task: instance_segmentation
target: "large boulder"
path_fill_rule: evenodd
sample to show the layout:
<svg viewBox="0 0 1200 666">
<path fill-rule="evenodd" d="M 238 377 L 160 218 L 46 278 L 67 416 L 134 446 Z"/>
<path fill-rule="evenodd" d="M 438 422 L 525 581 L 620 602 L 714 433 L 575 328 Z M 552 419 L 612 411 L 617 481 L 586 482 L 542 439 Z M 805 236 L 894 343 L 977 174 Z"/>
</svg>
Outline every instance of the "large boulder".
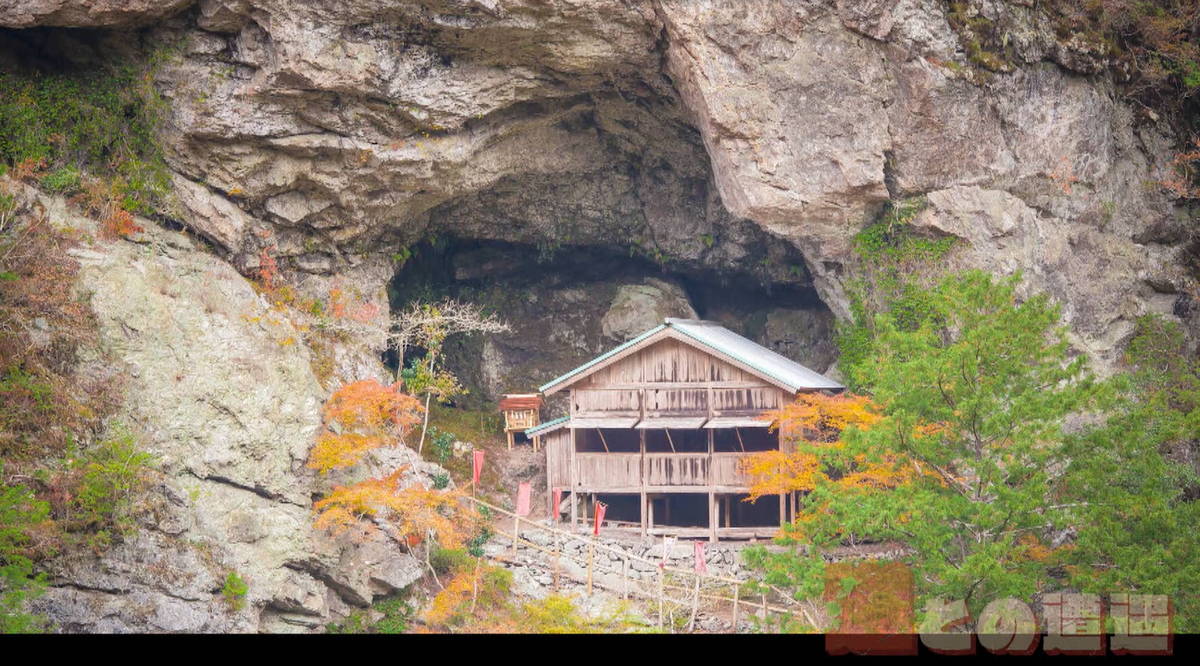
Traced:
<svg viewBox="0 0 1200 666">
<path fill-rule="evenodd" d="M 696 318 L 696 314 L 684 290 L 678 284 L 655 278 L 648 278 L 640 284 L 627 284 L 619 286 L 610 307 L 600 320 L 600 330 L 605 337 L 618 342 L 623 342 L 662 323 L 665 317 Z"/>
</svg>

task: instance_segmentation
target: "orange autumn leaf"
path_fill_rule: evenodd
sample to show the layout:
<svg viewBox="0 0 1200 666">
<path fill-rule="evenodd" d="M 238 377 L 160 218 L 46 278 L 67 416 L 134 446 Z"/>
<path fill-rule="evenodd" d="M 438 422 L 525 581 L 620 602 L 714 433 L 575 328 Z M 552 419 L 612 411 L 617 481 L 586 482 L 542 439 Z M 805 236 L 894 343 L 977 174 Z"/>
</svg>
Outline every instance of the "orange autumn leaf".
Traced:
<svg viewBox="0 0 1200 666">
<path fill-rule="evenodd" d="M 739 471 L 750 479 L 749 499 L 754 500 L 761 496 L 798 491 L 807 491 L 813 488 L 819 476 L 823 475 L 816 456 L 806 453 L 794 453 L 775 450 L 751 453 L 745 456 L 739 461 Z"/>
<path fill-rule="evenodd" d="M 324 473 L 358 464 L 370 450 L 399 444 L 420 421 L 423 408 L 415 398 L 400 391 L 399 384 L 384 385 L 375 380 L 361 380 L 341 387 L 327 400 L 323 412 L 327 428 L 319 437 L 310 454 L 309 467 Z"/>
<path fill-rule="evenodd" d="M 472 531 L 479 517 L 476 511 L 466 506 L 456 492 L 432 490 L 420 485 L 400 489 L 400 482 L 408 467 L 402 467 L 386 477 L 369 479 L 350 486 L 338 486 L 325 498 L 313 504 L 317 515 L 314 526 L 339 534 L 363 521 L 377 518 L 385 521 L 396 530 L 399 536 L 407 541 L 410 536 L 436 535 L 438 541 L 448 548 L 461 548 Z"/>
<path fill-rule="evenodd" d="M 799 395 L 796 400 L 769 414 L 783 442 L 803 442 L 810 445 L 832 448 L 842 448 L 841 433 L 848 427 L 866 429 L 878 422 L 881 418 L 874 404 L 866 396 L 812 394 Z M 749 454 L 740 461 L 738 469 L 750 479 L 749 501 L 765 495 L 811 490 L 818 482 L 829 479 L 816 454 L 807 451 L 791 452 L 782 449 Z M 855 477 L 851 483 L 863 481 L 884 482 L 888 476 L 886 467 L 862 469 L 863 477 Z"/>
<path fill-rule="evenodd" d="M 831 396 L 819 393 L 799 394 L 797 400 L 767 414 L 776 423 L 782 438 L 799 438 L 808 441 L 836 441 L 847 427 L 868 428 L 876 423 L 882 418 L 873 402 L 868 397 L 849 394 Z"/>
<path fill-rule="evenodd" d="M 355 433 L 336 434 L 330 431 L 325 431 L 319 437 L 317 443 L 311 451 L 308 466 L 324 474 L 334 469 L 349 467 L 360 462 L 367 452 L 385 445 L 385 441 L 381 436 Z"/>
<path fill-rule="evenodd" d="M 419 422 L 423 409 L 418 400 L 399 391 L 399 384 L 385 386 L 374 379 L 357 381 L 343 386 L 330 397 L 324 408 L 324 416 L 327 422 L 335 421 L 345 428 L 380 428 L 390 423 L 405 433 Z"/>
</svg>

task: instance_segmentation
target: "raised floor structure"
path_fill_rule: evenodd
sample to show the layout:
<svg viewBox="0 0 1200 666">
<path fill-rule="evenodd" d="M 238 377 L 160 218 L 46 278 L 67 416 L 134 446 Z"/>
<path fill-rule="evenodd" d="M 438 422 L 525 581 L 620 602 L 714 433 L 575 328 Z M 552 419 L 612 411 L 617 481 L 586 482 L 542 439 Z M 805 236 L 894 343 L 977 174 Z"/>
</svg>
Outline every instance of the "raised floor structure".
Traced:
<svg viewBox="0 0 1200 666">
<path fill-rule="evenodd" d="M 567 499 L 560 508 L 574 522 L 588 519 L 597 500 L 607 504 L 606 523 L 652 535 L 738 539 L 771 536 L 794 512 L 794 499 L 780 494 L 777 502 L 765 497 L 748 504 L 749 482 L 739 470 L 739 462 L 750 453 L 781 448 L 780 438 L 764 415 L 808 391 L 843 391 L 843 385 L 709 321 L 667 319 L 664 323 L 540 387 L 544 395 L 569 390 L 569 415 L 526 430 L 526 436 L 545 447 L 549 490 L 561 489 Z"/>
</svg>

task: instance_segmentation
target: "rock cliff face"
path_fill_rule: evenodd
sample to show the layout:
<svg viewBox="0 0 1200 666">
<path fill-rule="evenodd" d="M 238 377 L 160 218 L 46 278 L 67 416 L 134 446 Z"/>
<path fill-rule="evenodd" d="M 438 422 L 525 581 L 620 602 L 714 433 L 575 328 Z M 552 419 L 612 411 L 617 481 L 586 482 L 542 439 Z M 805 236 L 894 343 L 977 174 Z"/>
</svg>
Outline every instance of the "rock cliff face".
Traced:
<svg viewBox="0 0 1200 666">
<path fill-rule="evenodd" d="M 79 291 L 99 317 L 101 338 L 126 374 L 126 405 L 118 418 L 139 435 L 140 447 L 155 455 L 156 478 L 135 536 L 98 555 L 90 551 L 70 552 L 48 563 L 51 587 L 35 606 L 62 630 L 94 632 L 161 631 L 202 632 L 251 631 L 299 631 L 322 626 L 378 596 L 399 590 L 421 576 L 424 566 L 382 534 L 360 542 L 312 530 L 312 496 L 347 478 L 321 479 L 304 466 L 320 425 L 321 406 L 327 396 L 311 370 L 313 358 L 288 318 L 261 296 L 232 267 L 180 233 L 158 229 L 148 220 L 138 221 L 147 230 L 130 241 L 87 242 L 70 251 L 80 265 Z M 75 214 L 61 199 L 40 196 L 10 181 L 5 186 L 16 189 L 56 224 L 85 236 L 97 234 L 96 222 Z M 411 479 L 427 482 L 441 469 L 419 460 L 410 448 L 387 450 L 380 466 L 412 465 Z M 220 593 L 228 573 L 236 572 L 248 583 L 244 609 L 234 611 Z M 383 372 L 377 357 L 374 372 Z"/>
<path fill-rule="evenodd" d="M 1189 283 L 1176 258 L 1181 215 L 1152 184 L 1162 178 L 1171 140 L 1166 127 L 1129 106 L 1085 44 L 1060 40 L 1029 5 L 988 0 L 969 4 L 1007 44 L 997 73 L 979 68 L 937 0 L 863 0 L 733 3 L 661 0 L 556 1 L 295 3 L 279 1 L 206 0 L 159 28 L 155 39 L 182 43 L 182 54 L 161 71 L 159 84 L 172 103 L 167 142 L 190 225 L 219 243 L 243 267 L 254 264 L 262 230 L 299 270 L 334 274 L 374 253 L 390 253 L 432 235 L 523 244 L 632 250 L 682 272 L 756 270 L 765 284 L 813 286 L 835 315 L 846 315 L 845 282 L 855 274 L 849 240 L 891 200 L 924 195 L 931 204 L 916 225 L 964 239 L 949 262 L 1003 272 L 1023 270 L 1033 288 L 1048 290 L 1062 302 L 1079 344 L 1110 364 L 1137 314 L 1168 311 Z M 799 250 L 801 270 L 785 257 Z"/>
<path fill-rule="evenodd" d="M 130 561 L 196 533 L 222 545 L 211 579 L 141 579 L 119 567 L 66 570 L 49 603 L 67 627 L 124 628 L 143 610 L 163 629 L 273 628 L 314 622 L 332 608 L 403 580 L 404 563 L 379 564 L 386 573 L 363 573 L 345 558 L 374 556 L 324 543 L 305 530 L 305 487 L 295 484 L 323 394 L 307 365 L 308 349 L 278 345 L 290 332 L 250 318 L 266 316 L 238 271 L 254 270 L 264 248 L 318 290 L 349 283 L 378 301 L 390 281 L 393 300 L 416 296 L 414 265 L 434 260 L 433 288 L 486 301 L 517 326 L 516 334 L 456 351 L 460 370 L 482 394 L 534 387 L 664 313 L 720 318 L 820 370 L 833 362 L 832 319 L 848 315 L 847 284 L 859 274 L 851 239 L 892 201 L 921 197 L 927 203 L 911 224 L 926 234 L 958 237 L 944 267 L 1023 273 L 1029 288 L 1048 291 L 1062 304 L 1077 345 L 1093 354 L 1101 371 L 1115 362 L 1137 316 L 1150 312 L 1187 316 L 1192 277 L 1183 267 L 1188 215 L 1159 189 L 1175 139 L 1164 122 L 1126 102 L 1099 56 L 1080 40 L 1062 40 L 1040 19 L 1035 3 L 972 0 L 966 5 L 1005 45 L 985 70 L 939 0 L 766 0 L 737 3 L 700 0 L 208 0 L 153 3 L 131 0 L 0 1 L 0 27 L 79 26 L 133 29 L 173 54 L 155 75 L 169 108 L 163 135 L 183 224 L 213 243 L 219 257 L 201 253 L 179 234 L 155 234 L 153 243 L 80 256 L 108 333 L 137 374 L 134 410 L 164 459 L 164 522 L 121 552 Z M 215 619 L 211 592 L 222 567 L 255 567 L 251 590 L 265 616 Z M 378 371 L 379 340 L 339 352 L 338 374 L 350 376 Z M 432 237 L 455 249 L 429 250 Z"/>
</svg>

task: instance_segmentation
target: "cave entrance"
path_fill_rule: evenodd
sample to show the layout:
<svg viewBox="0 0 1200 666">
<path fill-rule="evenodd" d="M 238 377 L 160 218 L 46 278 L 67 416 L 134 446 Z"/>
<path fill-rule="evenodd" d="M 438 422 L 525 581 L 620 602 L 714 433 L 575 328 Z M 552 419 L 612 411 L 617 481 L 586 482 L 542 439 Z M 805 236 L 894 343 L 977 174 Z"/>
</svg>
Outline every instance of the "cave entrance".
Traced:
<svg viewBox="0 0 1200 666">
<path fill-rule="evenodd" d="M 506 393 L 525 393 L 642 332 L 631 328 L 660 323 L 661 315 L 707 318 L 821 372 L 834 358 L 832 315 L 804 282 L 773 282 L 743 268 L 655 262 L 618 245 L 561 245 L 549 250 L 535 245 L 445 235 L 409 246 L 409 253 L 388 286 L 392 312 L 400 312 L 415 302 L 435 302 L 448 297 L 471 303 L 504 319 L 513 329 L 508 333 L 490 336 L 466 335 L 447 338 L 441 354 L 445 366 L 469 392 L 455 399 L 458 406 L 470 409 L 489 409 Z M 394 370 L 424 356 L 426 349 L 410 347 L 403 360 L 390 353 L 384 360 Z M 671 449 L 664 432 L 650 435 L 650 451 Z M 555 403 L 542 417 L 551 419 L 563 406 Z M 644 323 L 630 307 L 632 301 L 645 311 Z M 676 311 L 681 299 L 690 312 Z M 803 261 L 794 257 L 779 259 L 781 263 Z M 622 328 L 622 320 L 638 320 Z"/>
</svg>

